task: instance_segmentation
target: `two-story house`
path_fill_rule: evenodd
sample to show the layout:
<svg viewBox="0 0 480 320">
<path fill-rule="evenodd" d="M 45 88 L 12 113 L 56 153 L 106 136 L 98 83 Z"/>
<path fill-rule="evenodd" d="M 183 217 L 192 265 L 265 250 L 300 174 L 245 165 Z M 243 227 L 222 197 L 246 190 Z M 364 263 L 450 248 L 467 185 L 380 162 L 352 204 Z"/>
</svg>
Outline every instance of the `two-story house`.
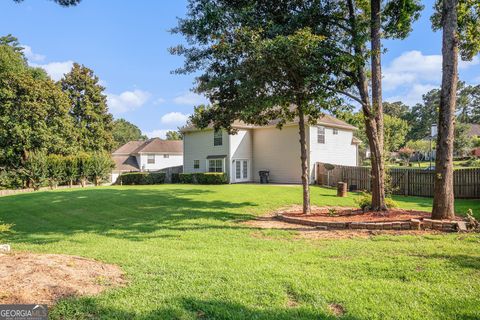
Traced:
<svg viewBox="0 0 480 320">
<path fill-rule="evenodd" d="M 115 167 L 112 172 L 111 181 L 115 182 L 119 175 L 125 172 L 156 171 L 171 167 L 181 166 L 183 163 L 183 145 L 182 141 L 177 141 L 163 140 L 159 138 L 154 138 L 144 141 L 130 141 L 112 153 L 112 157 L 115 163 Z"/>
<path fill-rule="evenodd" d="M 238 130 L 237 134 L 229 135 L 225 130 L 215 131 L 212 127 L 201 130 L 193 126 L 186 126 L 181 130 L 184 135 L 183 154 L 184 173 L 207 172 L 223 172 L 227 173 L 230 183 L 249 182 L 259 182 L 259 171 L 266 170 L 270 172 L 270 181 L 274 183 L 301 183 L 300 149 L 298 127 L 298 122 L 294 121 L 283 126 L 281 130 L 276 127 L 275 120 L 267 126 L 253 126 L 238 121 L 234 123 L 234 127 Z M 315 163 L 320 162 L 356 166 L 358 161 L 358 145 L 360 141 L 354 137 L 353 133 L 357 128 L 331 116 L 326 115 L 319 119 L 317 125 L 307 125 L 307 136 L 308 160 L 312 182 L 316 181 L 315 170 Z"/>
</svg>

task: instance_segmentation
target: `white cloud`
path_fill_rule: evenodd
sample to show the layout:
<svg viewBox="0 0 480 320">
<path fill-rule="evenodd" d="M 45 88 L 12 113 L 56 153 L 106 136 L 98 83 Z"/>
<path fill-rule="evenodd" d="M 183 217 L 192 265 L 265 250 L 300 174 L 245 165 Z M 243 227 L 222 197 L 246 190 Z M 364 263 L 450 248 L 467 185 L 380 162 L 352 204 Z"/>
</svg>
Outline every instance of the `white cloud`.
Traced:
<svg viewBox="0 0 480 320">
<path fill-rule="evenodd" d="M 389 102 L 401 101 L 407 105 L 412 106 L 423 101 L 422 99 L 422 95 L 433 89 L 438 88 L 438 85 L 428 84 L 415 84 L 410 88 L 408 89 L 404 95 L 398 95 L 387 97 L 385 100 Z"/>
<path fill-rule="evenodd" d="M 46 58 L 44 57 L 46 56 L 35 53 L 34 53 L 31 47 L 27 45 L 22 45 L 23 49 L 23 52 L 26 58 L 30 61 L 42 61 Z"/>
<path fill-rule="evenodd" d="M 116 94 L 107 93 L 107 101 L 110 111 L 115 114 L 124 113 L 136 109 L 140 107 L 146 103 L 150 97 L 150 93 L 137 89 L 131 91 L 125 91 L 118 95 Z"/>
<path fill-rule="evenodd" d="M 176 131 L 176 129 L 158 129 L 153 131 L 145 132 L 148 138 L 160 137 L 158 138 L 165 139 L 166 137 L 166 133 L 169 131 Z"/>
<path fill-rule="evenodd" d="M 184 124 L 188 119 L 189 115 L 178 112 L 171 112 L 166 114 L 161 117 L 161 122 L 164 124 Z"/>
<path fill-rule="evenodd" d="M 154 101 L 154 105 L 159 105 L 164 103 L 167 101 L 163 98 L 159 98 Z"/>
<path fill-rule="evenodd" d="M 441 81 L 442 59 L 442 55 L 425 55 L 421 52 L 416 50 L 405 52 L 391 62 L 383 71 L 383 85 L 385 90 L 392 90 L 397 88 L 400 86 L 411 85 L 424 82 L 435 83 L 439 84 Z M 459 69 L 467 69 L 480 63 L 480 59 L 477 55 L 472 61 L 465 61 L 459 60 Z"/>
<path fill-rule="evenodd" d="M 60 80 L 63 76 L 65 74 L 69 72 L 72 68 L 74 62 L 70 60 L 69 61 L 61 62 L 53 62 L 45 64 L 39 64 L 31 63 L 30 65 L 33 67 L 39 67 L 45 70 L 50 77 L 54 80 L 56 81 Z"/>
<path fill-rule="evenodd" d="M 208 101 L 204 96 L 196 94 L 192 92 L 188 92 L 174 98 L 173 101 L 175 104 L 184 105 L 190 105 L 208 104 Z"/>
</svg>

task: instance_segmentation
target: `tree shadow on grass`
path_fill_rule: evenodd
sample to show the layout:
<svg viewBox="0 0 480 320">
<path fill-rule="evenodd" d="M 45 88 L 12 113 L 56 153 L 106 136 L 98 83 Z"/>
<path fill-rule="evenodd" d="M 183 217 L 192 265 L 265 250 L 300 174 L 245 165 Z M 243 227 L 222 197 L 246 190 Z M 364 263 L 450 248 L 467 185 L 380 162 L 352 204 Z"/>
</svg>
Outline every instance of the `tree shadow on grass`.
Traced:
<svg viewBox="0 0 480 320">
<path fill-rule="evenodd" d="M 134 311 L 127 311 L 105 306 L 98 304 L 94 298 L 82 298 L 78 299 L 70 299 L 61 301 L 53 310 L 51 316 L 52 319 L 67 319 L 73 316 L 79 319 L 87 318 L 102 319 L 135 319 L 139 320 L 162 319 L 183 319 L 187 318 L 204 319 L 243 319 L 248 320 L 252 319 L 263 320 L 268 320 L 273 319 L 278 320 L 301 319 L 309 320 L 314 319 L 322 319 L 329 320 L 338 319 L 338 317 L 326 311 L 299 306 L 293 307 L 272 307 L 258 308 L 246 306 L 240 303 L 216 299 L 208 300 L 202 300 L 194 298 L 182 298 L 164 303 L 169 306 L 143 313 L 138 313 Z M 357 320 L 359 318 L 346 314 L 340 318 L 350 320 Z"/>
<path fill-rule="evenodd" d="M 79 233 L 92 233 L 132 240 L 139 240 L 149 237 L 151 233 L 158 231 L 180 231 L 210 229 L 224 229 L 243 228 L 227 223 L 252 219 L 253 215 L 246 213 L 247 208 L 257 206 L 255 202 L 236 202 L 210 197 L 214 191 L 202 189 L 154 189 L 102 188 L 55 192 L 45 192 L 25 194 L 10 197 L 0 198 L 0 216 L 3 221 L 15 224 L 14 229 L 15 233 L 10 237 L 12 241 L 35 243 L 47 243 L 62 240 L 64 236 Z M 155 237 L 174 237 L 168 234 L 156 234 Z"/>
<path fill-rule="evenodd" d="M 463 269 L 467 268 L 480 270 L 480 257 L 476 256 L 472 256 L 460 254 L 451 255 L 447 254 L 433 254 L 431 255 L 426 255 L 424 256 L 425 258 L 436 259 L 446 260 L 448 263 L 453 264 Z"/>
</svg>

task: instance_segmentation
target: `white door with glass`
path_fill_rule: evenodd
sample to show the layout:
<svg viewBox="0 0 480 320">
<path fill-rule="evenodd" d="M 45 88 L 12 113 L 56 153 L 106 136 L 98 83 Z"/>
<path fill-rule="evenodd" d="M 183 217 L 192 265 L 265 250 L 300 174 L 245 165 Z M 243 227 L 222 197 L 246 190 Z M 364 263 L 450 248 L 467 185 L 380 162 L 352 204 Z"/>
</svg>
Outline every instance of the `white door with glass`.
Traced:
<svg viewBox="0 0 480 320">
<path fill-rule="evenodd" d="M 250 177 L 249 170 L 249 160 L 243 159 L 238 159 L 234 161 L 234 172 L 235 182 L 242 182 L 249 181 L 249 175 Z"/>
</svg>

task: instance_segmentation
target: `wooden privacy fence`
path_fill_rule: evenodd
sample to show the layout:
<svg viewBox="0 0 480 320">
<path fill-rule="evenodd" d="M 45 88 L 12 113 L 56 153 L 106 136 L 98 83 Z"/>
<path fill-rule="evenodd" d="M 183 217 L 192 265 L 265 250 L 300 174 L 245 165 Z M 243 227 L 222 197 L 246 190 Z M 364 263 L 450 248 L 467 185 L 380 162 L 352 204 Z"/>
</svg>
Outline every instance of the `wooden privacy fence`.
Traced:
<svg viewBox="0 0 480 320">
<path fill-rule="evenodd" d="M 396 168 L 387 170 L 390 176 L 394 194 L 403 195 L 433 197 L 434 175 L 434 171 L 419 169 Z M 325 168 L 323 163 L 316 163 L 317 181 L 318 184 L 323 185 L 336 186 L 338 182 L 347 182 L 351 190 L 362 190 L 371 191 L 370 168 L 366 167 L 358 167 L 335 165 L 333 170 L 329 171 Z M 480 168 L 470 168 L 468 169 L 458 169 L 454 171 L 454 193 L 456 198 L 480 198 Z"/>
</svg>

